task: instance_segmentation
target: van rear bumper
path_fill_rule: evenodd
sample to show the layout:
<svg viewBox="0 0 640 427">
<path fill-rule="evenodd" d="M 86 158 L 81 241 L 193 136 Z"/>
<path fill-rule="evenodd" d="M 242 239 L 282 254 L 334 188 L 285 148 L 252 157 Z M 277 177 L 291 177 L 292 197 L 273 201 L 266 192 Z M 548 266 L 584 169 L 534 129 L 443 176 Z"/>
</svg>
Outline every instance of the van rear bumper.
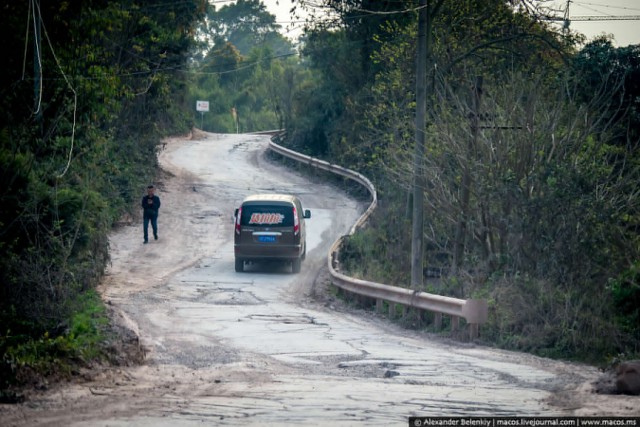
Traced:
<svg viewBox="0 0 640 427">
<path fill-rule="evenodd" d="M 290 260 L 300 258 L 302 254 L 302 245 L 273 246 L 239 245 L 234 245 L 234 253 L 236 259 L 251 260 Z"/>
</svg>

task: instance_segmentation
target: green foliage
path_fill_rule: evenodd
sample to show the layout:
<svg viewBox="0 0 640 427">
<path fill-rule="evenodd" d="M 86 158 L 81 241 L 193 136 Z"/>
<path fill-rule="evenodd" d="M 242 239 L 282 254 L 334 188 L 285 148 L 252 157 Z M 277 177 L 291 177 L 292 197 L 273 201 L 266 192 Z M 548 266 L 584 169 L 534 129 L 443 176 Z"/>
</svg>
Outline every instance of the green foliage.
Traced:
<svg viewBox="0 0 640 427">
<path fill-rule="evenodd" d="M 607 289 L 613 301 L 615 317 L 615 322 L 618 329 L 618 333 L 622 335 L 622 340 L 629 343 L 635 343 L 635 347 L 631 347 L 631 353 L 636 355 L 640 353 L 640 319 L 640 262 L 636 261 L 626 270 L 621 272 L 618 277 L 611 278 L 607 285 Z"/>
<path fill-rule="evenodd" d="M 33 329 L 30 323 L 19 323 L 14 320 L 11 324 L 16 329 L 4 329 L 0 333 L 0 390 L 18 384 L 39 382 L 44 378 L 52 376 L 68 377 L 74 368 L 104 356 L 103 343 L 106 337 L 106 329 L 108 322 L 104 306 L 99 295 L 93 291 L 89 291 L 74 301 L 73 314 L 64 329 L 51 332 L 38 333 L 38 329 Z M 2 313 L 2 320 L 8 320 L 7 313 Z M 16 315 L 14 309 L 12 315 Z"/>
<path fill-rule="evenodd" d="M 291 116 L 290 99 L 296 84 L 292 79 L 283 80 L 283 71 L 295 75 L 300 67 L 295 58 L 292 44 L 277 31 L 281 27 L 275 23 L 275 17 L 267 12 L 263 1 L 249 0 L 222 6 L 218 11 L 212 4 L 208 9 L 206 21 L 199 28 L 199 37 L 208 41 L 194 55 L 187 103 L 192 110 L 192 122 L 206 131 L 228 133 L 262 131 L 282 128 Z M 209 101 L 209 111 L 201 113 L 195 111 L 196 101 Z"/>
<path fill-rule="evenodd" d="M 293 116 L 288 128 L 291 144 L 301 150 L 315 156 L 325 156 L 330 154 L 339 155 L 340 153 L 331 145 L 330 141 L 339 141 L 342 134 L 357 135 L 356 118 L 352 116 L 346 117 L 348 101 L 357 102 L 363 82 L 362 71 L 353 65 L 359 63 L 358 52 L 359 42 L 349 40 L 345 32 L 317 31 L 308 36 L 302 54 L 304 58 L 308 58 L 310 68 L 313 72 L 313 77 L 302 86 L 294 98 Z M 346 162 L 341 162 L 345 167 L 353 166 Z"/>
<path fill-rule="evenodd" d="M 492 302 L 491 322 L 482 329 L 486 338 L 497 345 L 558 357 L 601 359 L 616 353 L 638 354 L 640 323 L 638 318 L 636 260 L 640 258 L 638 181 L 640 172 L 638 152 L 638 50 L 634 47 L 615 50 L 605 38 L 580 50 L 526 13 L 516 12 L 502 1 L 444 2 L 439 14 L 432 17 L 431 63 L 438 66 L 430 69 L 425 166 L 417 171 L 425 177 L 425 267 L 443 272 L 445 277 L 427 279 L 427 290 L 464 298 L 482 296 Z M 343 263 L 351 272 L 369 280 L 408 285 L 410 242 L 408 224 L 396 225 L 410 210 L 410 199 L 390 195 L 409 194 L 414 181 L 416 20 L 379 20 L 373 28 L 364 19 L 351 23 L 345 19 L 369 1 L 356 1 L 330 2 L 344 20 L 345 28 L 330 32 L 319 29 L 309 34 L 304 53 L 316 75 L 297 92 L 296 105 L 301 105 L 289 131 L 291 145 L 357 170 L 372 178 L 382 193 L 380 207 L 370 220 L 370 227 L 350 238 L 343 252 Z M 361 41 L 351 38 L 356 33 L 370 35 Z M 359 46 L 367 46 L 367 56 L 358 55 Z M 474 92 L 479 76 L 484 84 Z"/>
<path fill-rule="evenodd" d="M 623 342 L 615 325 L 610 322 L 610 299 L 606 296 L 593 299 L 592 293 L 569 285 L 560 285 L 541 279 L 536 279 L 526 275 L 506 276 L 495 275 L 485 285 L 489 292 L 490 312 L 489 321 L 483 328 L 483 339 L 505 348 L 516 349 L 549 357 L 579 359 L 591 362 L 602 362 L 609 354 L 619 354 L 621 350 L 620 346 Z"/>
<path fill-rule="evenodd" d="M 6 44 L 5 63 L 1 70 L 0 129 L 0 314 L 3 331 L 2 358 L 13 369 L 24 365 L 32 370 L 52 371 L 60 359 L 75 354 L 88 357 L 80 347 L 94 345 L 81 341 L 95 332 L 88 329 L 89 319 L 74 318 L 78 299 L 97 284 L 109 259 L 107 235 L 113 223 L 138 200 L 140 189 L 152 179 L 157 165 L 156 152 L 159 139 L 170 133 L 183 132 L 191 126 L 184 101 L 185 81 L 180 73 L 195 42 L 192 37 L 198 19 L 202 17 L 205 3 L 199 0 L 170 3 L 148 0 L 122 2 L 97 0 L 44 3 L 34 12 L 27 3 L 3 2 L 2 9 L 8 13 L 0 33 Z M 43 37 L 35 47 L 33 21 L 38 23 Z M 40 366 L 36 361 L 37 355 L 43 355 Z"/>
<path fill-rule="evenodd" d="M 235 3 L 222 6 L 218 11 L 213 4 L 209 8 L 207 15 L 208 28 L 206 29 L 207 35 L 215 44 L 223 40 L 237 48 L 241 55 L 247 56 L 257 46 L 267 46 L 275 51 L 279 55 L 291 52 L 291 45 L 279 32 L 281 26 L 275 22 L 276 17 L 268 12 L 264 3 L 259 0 L 239 0 Z"/>
<path fill-rule="evenodd" d="M 274 58 L 273 52 L 268 48 L 254 48 L 247 57 L 243 57 L 235 47 L 229 43 L 225 43 L 221 49 L 214 47 L 207 56 L 197 72 L 194 68 L 193 83 L 190 90 L 189 101 L 194 107 L 197 100 L 209 100 L 209 112 L 198 113 L 192 120 L 206 131 L 228 133 L 262 131 L 282 128 L 292 115 L 292 99 L 300 66 L 296 63 L 295 58 Z"/>
<path fill-rule="evenodd" d="M 640 139 L 640 107 L 637 100 L 640 95 L 640 46 L 634 45 L 615 49 L 607 38 L 600 38 L 589 43 L 574 57 L 572 63 L 577 83 L 580 88 L 578 99 L 582 102 L 588 102 L 596 100 L 606 108 L 605 118 L 615 123 L 616 131 L 613 138 L 617 145 L 624 146 L 630 141 L 635 150 Z"/>
<path fill-rule="evenodd" d="M 411 223 L 408 215 L 406 202 L 407 193 L 403 192 L 395 193 L 387 193 L 383 191 L 376 211 L 371 219 L 369 226 L 351 236 L 346 240 L 340 256 L 346 270 L 357 277 L 381 283 L 403 286 L 410 282 L 409 272 L 410 268 L 409 259 L 406 255 L 410 242 Z"/>
</svg>

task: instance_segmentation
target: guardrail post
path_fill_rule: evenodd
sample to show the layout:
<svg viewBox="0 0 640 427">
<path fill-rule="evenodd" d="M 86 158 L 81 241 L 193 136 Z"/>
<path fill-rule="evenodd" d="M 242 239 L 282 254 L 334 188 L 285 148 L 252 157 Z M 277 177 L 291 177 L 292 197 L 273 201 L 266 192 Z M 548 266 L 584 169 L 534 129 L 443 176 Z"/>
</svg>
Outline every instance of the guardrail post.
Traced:
<svg viewBox="0 0 640 427">
<path fill-rule="evenodd" d="M 485 323 L 488 318 L 488 304 L 486 300 L 473 299 L 465 300 L 465 304 L 462 309 L 463 315 L 469 325 L 469 337 L 471 341 L 479 337 L 479 324 Z"/>
<path fill-rule="evenodd" d="M 389 304 L 389 308 L 388 312 L 389 316 L 390 319 L 394 319 L 395 315 L 395 311 L 396 307 L 395 303 L 394 303 L 390 301 L 388 304 Z"/>
<path fill-rule="evenodd" d="M 440 330 L 442 327 L 442 314 L 440 313 L 435 313 L 434 320 L 434 326 L 436 330 Z"/>
<path fill-rule="evenodd" d="M 471 323 L 468 325 L 469 329 L 469 338 L 470 340 L 474 340 L 478 338 L 479 334 L 479 325 L 476 323 Z"/>
<path fill-rule="evenodd" d="M 376 312 L 378 313 L 382 313 L 383 310 L 384 300 L 380 299 L 377 299 L 376 302 Z"/>
<path fill-rule="evenodd" d="M 458 330 L 459 328 L 459 324 L 460 318 L 457 316 L 452 316 L 451 319 L 451 331 L 454 332 Z"/>
<path fill-rule="evenodd" d="M 420 326 L 422 326 L 426 324 L 428 319 L 427 312 L 426 310 L 418 309 L 417 308 L 418 319 Z"/>
</svg>

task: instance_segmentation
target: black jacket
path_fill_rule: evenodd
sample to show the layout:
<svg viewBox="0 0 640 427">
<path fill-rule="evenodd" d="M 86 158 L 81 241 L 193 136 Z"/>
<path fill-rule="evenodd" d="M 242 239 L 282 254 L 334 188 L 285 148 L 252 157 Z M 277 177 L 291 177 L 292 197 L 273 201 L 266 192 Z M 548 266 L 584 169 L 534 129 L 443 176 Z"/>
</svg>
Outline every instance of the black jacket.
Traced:
<svg viewBox="0 0 640 427">
<path fill-rule="evenodd" d="M 148 195 L 146 195 L 142 198 L 141 205 L 144 211 L 144 216 L 149 217 L 158 215 L 158 210 L 161 204 L 159 197 L 156 194 L 151 197 Z"/>
</svg>

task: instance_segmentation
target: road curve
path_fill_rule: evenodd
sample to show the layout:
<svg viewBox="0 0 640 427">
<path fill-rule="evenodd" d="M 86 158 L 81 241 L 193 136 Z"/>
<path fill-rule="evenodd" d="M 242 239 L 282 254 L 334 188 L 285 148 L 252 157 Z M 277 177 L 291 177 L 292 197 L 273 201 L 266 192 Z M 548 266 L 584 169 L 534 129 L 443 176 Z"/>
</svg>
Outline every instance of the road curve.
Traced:
<svg viewBox="0 0 640 427">
<path fill-rule="evenodd" d="M 365 207 L 332 185 L 290 171 L 267 159 L 267 136 L 201 134 L 197 137 L 171 138 L 159 158 L 164 174 L 156 182 L 162 202 L 159 219 L 160 239 L 143 246 L 139 221 L 116 231 L 111 238 L 112 264 L 100 292 L 130 328 L 136 332 L 148 353 L 144 365 L 105 371 L 87 381 L 57 386 L 22 405 L 0 407 L 0 425 L 133 426 L 251 425 L 272 426 L 360 425 L 405 426 L 409 416 L 547 416 L 600 415 L 608 413 L 600 397 L 592 397 L 586 384 L 598 375 L 594 368 L 445 340 L 425 334 L 403 330 L 369 314 L 334 309 L 314 298 L 323 280 L 327 250 L 337 237 L 346 233 Z M 291 274 L 289 265 L 271 264 L 252 266 L 243 273 L 234 272 L 232 213 L 246 195 L 256 192 L 296 193 L 313 216 L 308 222 L 308 251 L 300 274 Z M 613 411 L 630 405 L 625 415 L 633 414 L 632 401 L 616 400 Z"/>
</svg>

